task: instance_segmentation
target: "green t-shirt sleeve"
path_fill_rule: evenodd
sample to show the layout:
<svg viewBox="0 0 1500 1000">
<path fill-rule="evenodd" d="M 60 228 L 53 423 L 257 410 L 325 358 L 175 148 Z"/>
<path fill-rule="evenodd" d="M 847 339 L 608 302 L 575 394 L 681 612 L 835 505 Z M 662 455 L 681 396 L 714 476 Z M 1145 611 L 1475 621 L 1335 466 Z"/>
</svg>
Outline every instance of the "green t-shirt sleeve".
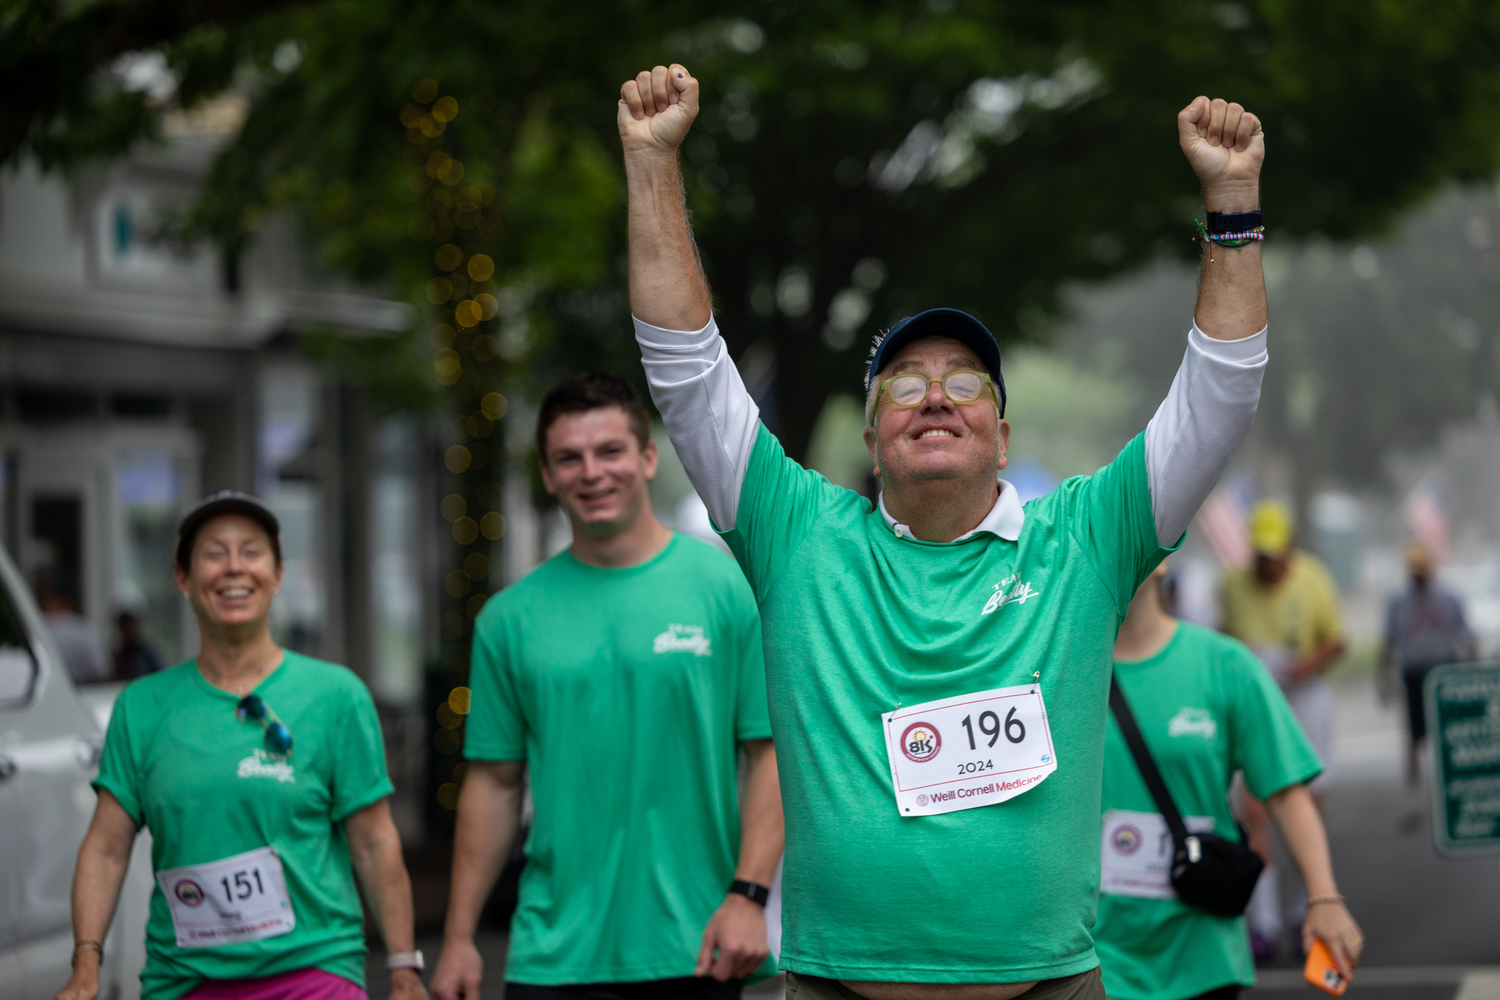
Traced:
<svg viewBox="0 0 1500 1000">
<path fill-rule="evenodd" d="M 1064 498 L 1069 503 L 1072 532 L 1115 603 L 1118 612 L 1123 618 L 1138 586 L 1181 540 L 1168 549 L 1161 546 L 1157 537 L 1145 459 L 1145 433 L 1133 438 L 1113 461 L 1088 477 L 1078 477 L 1063 484 Z"/>
<path fill-rule="evenodd" d="M 745 593 L 740 616 L 741 625 L 737 653 L 739 681 L 736 700 L 736 739 L 740 741 L 766 739 L 772 736 L 769 720 L 766 675 L 763 652 L 760 616 L 749 593 Z"/>
<path fill-rule="evenodd" d="M 332 820 L 337 823 L 392 793 L 394 789 L 388 776 L 382 730 L 372 696 L 363 683 L 351 675 L 349 705 L 346 710 L 352 717 L 352 725 L 336 727 L 337 741 L 332 747 L 334 764 L 332 786 Z"/>
<path fill-rule="evenodd" d="M 485 761 L 519 761 L 525 759 L 526 724 L 516 689 L 503 628 L 496 616 L 482 614 L 476 625 L 470 668 L 471 705 L 465 729 L 464 755 L 466 759 Z"/>
<path fill-rule="evenodd" d="M 139 772 L 131 741 L 128 720 L 128 687 L 117 699 L 111 713 L 100 761 L 99 774 L 91 784 L 96 790 L 107 790 L 117 799 L 138 828 L 144 825 L 141 790 L 139 786 Z"/>
<path fill-rule="evenodd" d="M 741 488 L 734 528 L 721 534 L 739 562 L 753 590 L 757 602 L 763 602 L 779 574 L 822 513 L 845 492 L 818 473 L 811 472 L 787 456 L 777 438 L 762 424 L 759 428 Z"/>
<path fill-rule="evenodd" d="M 1242 771 L 1251 794 L 1263 800 L 1295 784 L 1310 782 L 1324 769 L 1311 743 L 1271 675 L 1248 649 L 1236 640 L 1226 639 L 1222 662 L 1232 694 L 1231 743 L 1232 767 Z"/>
</svg>

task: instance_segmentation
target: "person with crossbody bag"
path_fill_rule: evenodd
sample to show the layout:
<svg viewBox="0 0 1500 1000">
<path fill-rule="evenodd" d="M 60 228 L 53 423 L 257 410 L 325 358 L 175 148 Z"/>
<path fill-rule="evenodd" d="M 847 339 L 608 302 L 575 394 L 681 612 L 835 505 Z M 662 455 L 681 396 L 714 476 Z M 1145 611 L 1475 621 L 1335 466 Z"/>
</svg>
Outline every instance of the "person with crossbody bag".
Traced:
<svg viewBox="0 0 1500 1000">
<path fill-rule="evenodd" d="M 1107 995 L 1114 1000 L 1231 1000 L 1256 981 L 1243 913 L 1262 867 L 1231 812 L 1228 789 L 1238 770 L 1252 793 L 1266 802 L 1292 856 L 1310 889 L 1302 946 L 1323 940 L 1346 979 L 1359 960 L 1364 938 L 1336 889 L 1324 827 L 1305 787 L 1323 768 L 1284 697 L 1249 650 L 1238 641 L 1173 618 L 1162 606 L 1160 587 L 1166 562 L 1138 589 L 1117 639 L 1103 772 L 1100 905 L 1094 935 Z"/>
</svg>

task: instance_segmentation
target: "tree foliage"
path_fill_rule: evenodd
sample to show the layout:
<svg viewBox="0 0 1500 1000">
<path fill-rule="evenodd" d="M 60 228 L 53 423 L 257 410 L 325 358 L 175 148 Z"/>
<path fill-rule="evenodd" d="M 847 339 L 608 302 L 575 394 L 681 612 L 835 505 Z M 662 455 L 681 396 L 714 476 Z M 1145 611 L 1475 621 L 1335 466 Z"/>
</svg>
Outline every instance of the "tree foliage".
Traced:
<svg viewBox="0 0 1500 1000">
<path fill-rule="evenodd" d="M 870 333 L 908 311 L 941 302 L 975 310 L 1005 339 L 1042 335 L 1065 280 L 1105 278 L 1164 254 L 1190 254 L 1195 189 L 1174 142 L 1173 114 L 1199 91 L 1239 99 L 1265 119 L 1270 145 L 1264 198 L 1273 237 L 1316 233 L 1341 238 L 1379 230 L 1445 179 L 1486 177 L 1494 168 L 1500 121 L 1500 7 L 1455 0 L 1421 5 L 1167 0 L 1030 4 L 984 0 L 894 2 L 751 0 L 715 6 L 602 2 L 568 8 L 535 2 L 337 0 L 262 15 L 229 29 L 205 2 L 178 16 L 164 50 L 188 104 L 232 83 L 251 94 L 251 114 L 208 178 L 196 220 L 231 251 L 252 237 L 265 212 L 292 207 L 319 238 L 327 264 L 425 302 L 435 276 L 466 292 L 432 257 L 444 245 L 491 258 L 495 317 L 476 326 L 488 378 L 533 384 L 561 369 L 629 362 L 621 268 L 623 210 L 613 115 L 619 81 L 656 62 L 682 60 L 704 81 L 707 108 L 683 155 L 690 202 L 730 348 L 774 360 L 761 401 L 792 453 L 801 454 L 828 391 L 855 384 Z M 18 149 L 60 162 L 150 131 L 150 114 L 120 115 L 120 92 L 96 85 L 82 101 L 80 56 L 62 65 L 71 97 L 40 115 Z M 48 82 L 23 27 L 41 15 L 9 19 L 8 73 L 26 67 L 41 90 Z M 79 7 L 77 31 L 92 11 L 161 13 L 149 0 L 102 0 Z M 483 367 L 464 332 L 455 342 L 464 364 Z M 431 171 L 445 156 L 462 163 L 462 180 Z M 276 4 L 220 1 L 232 17 Z M 54 53 L 67 31 L 58 26 L 35 51 Z M 290 43 L 303 58 L 294 68 L 275 58 Z M 439 122 L 438 99 L 456 104 L 451 120 Z M 412 333 L 430 345 L 434 316 Z"/>
</svg>

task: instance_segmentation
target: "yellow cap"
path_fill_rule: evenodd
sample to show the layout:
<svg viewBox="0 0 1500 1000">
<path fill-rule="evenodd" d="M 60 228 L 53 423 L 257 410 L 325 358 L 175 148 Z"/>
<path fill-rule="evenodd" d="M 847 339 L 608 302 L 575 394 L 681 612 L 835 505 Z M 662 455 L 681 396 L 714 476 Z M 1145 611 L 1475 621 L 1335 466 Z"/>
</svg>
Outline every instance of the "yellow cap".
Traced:
<svg viewBox="0 0 1500 1000">
<path fill-rule="evenodd" d="M 1286 505 L 1278 501 L 1262 501 L 1252 509 L 1249 519 L 1250 542 L 1257 553 L 1272 556 L 1281 556 L 1289 550 L 1292 544 L 1295 526 L 1293 515 Z"/>
</svg>

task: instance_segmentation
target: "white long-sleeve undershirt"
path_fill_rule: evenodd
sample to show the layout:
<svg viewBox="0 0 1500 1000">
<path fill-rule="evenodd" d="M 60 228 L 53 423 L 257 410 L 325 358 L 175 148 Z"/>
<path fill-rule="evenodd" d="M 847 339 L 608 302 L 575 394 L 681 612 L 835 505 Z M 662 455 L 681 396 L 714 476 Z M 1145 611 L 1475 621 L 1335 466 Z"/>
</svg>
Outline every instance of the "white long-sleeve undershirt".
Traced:
<svg viewBox="0 0 1500 1000">
<path fill-rule="evenodd" d="M 1267 331 L 1233 342 L 1209 338 L 1193 324 L 1184 357 L 1169 392 L 1146 428 L 1145 451 L 1154 522 L 1161 545 L 1170 546 L 1179 539 L 1212 489 L 1253 421 L 1267 358 Z M 719 529 L 727 532 L 735 526 L 740 493 L 759 426 L 759 410 L 745 387 L 712 318 L 702 330 L 672 331 L 634 321 L 650 390 L 689 477 Z"/>
</svg>

